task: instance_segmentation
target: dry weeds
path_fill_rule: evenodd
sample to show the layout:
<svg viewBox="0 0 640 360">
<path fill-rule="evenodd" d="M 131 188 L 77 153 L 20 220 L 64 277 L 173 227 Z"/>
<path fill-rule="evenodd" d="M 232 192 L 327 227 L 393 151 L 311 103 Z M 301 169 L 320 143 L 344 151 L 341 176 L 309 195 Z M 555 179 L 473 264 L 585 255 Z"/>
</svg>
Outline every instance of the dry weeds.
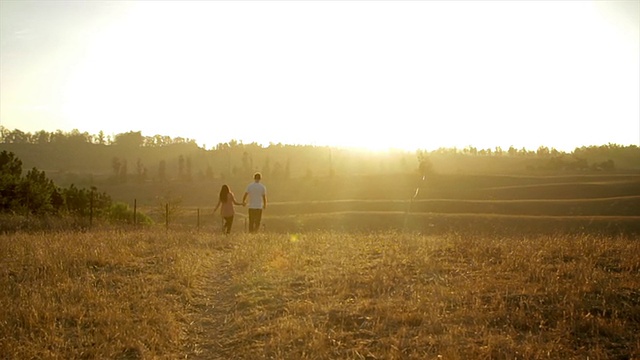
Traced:
<svg viewBox="0 0 640 360">
<path fill-rule="evenodd" d="M 102 232 L 0 236 L 0 353 L 9 359 L 38 358 L 61 359 L 160 359 L 164 358 L 227 359 L 573 359 L 640 359 L 640 241 L 620 236 L 569 235 L 489 237 L 470 234 L 426 235 L 383 232 L 367 234 L 320 232 L 301 234 L 234 234 L 230 237 L 192 232 Z"/>
<path fill-rule="evenodd" d="M 206 253 L 207 246 L 201 238 L 187 234 L 166 234 L 162 232 L 100 232 L 0 235 L 0 358 L 15 359 L 130 359 L 159 358 L 174 359 L 180 357 L 185 339 L 189 303 L 211 255 Z"/>
<path fill-rule="evenodd" d="M 235 238 L 236 246 L 226 254 L 233 292 L 226 295 L 234 301 L 225 321 L 215 332 L 217 347 L 210 347 L 204 358 L 347 359 L 516 359 L 553 358 L 627 359 L 640 357 L 640 269 L 639 242 L 630 239 L 577 236 L 522 238 L 476 238 L 472 236 L 454 235 L 435 237 L 389 233 L 365 235 L 315 233 L 300 236 L 268 235 Z"/>
</svg>

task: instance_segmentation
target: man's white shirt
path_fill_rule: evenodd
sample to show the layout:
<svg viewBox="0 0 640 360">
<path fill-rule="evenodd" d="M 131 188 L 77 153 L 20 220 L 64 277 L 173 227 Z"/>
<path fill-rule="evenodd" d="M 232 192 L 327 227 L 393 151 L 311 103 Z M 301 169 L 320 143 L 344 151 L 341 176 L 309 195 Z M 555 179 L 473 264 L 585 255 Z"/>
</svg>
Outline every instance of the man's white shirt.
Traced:
<svg viewBox="0 0 640 360">
<path fill-rule="evenodd" d="M 249 194 L 249 200 L 248 207 L 251 209 L 263 209 L 263 196 L 266 195 L 266 187 L 262 184 L 258 182 L 255 182 L 247 186 L 246 192 Z"/>
</svg>

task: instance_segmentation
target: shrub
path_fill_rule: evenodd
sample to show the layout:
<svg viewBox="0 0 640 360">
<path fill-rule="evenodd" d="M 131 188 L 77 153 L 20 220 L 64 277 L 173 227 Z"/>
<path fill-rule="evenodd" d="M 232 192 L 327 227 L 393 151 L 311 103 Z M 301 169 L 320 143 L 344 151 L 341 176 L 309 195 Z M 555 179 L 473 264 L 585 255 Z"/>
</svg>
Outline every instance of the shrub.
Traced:
<svg viewBox="0 0 640 360">
<path fill-rule="evenodd" d="M 112 204 L 109 210 L 108 219 L 113 222 L 122 223 L 134 223 L 134 213 L 132 209 L 126 204 L 121 202 L 117 202 Z M 135 217 L 135 222 L 139 224 L 151 224 L 153 223 L 152 219 L 148 216 L 140 212 L 136 212 Z"/>
</svg>

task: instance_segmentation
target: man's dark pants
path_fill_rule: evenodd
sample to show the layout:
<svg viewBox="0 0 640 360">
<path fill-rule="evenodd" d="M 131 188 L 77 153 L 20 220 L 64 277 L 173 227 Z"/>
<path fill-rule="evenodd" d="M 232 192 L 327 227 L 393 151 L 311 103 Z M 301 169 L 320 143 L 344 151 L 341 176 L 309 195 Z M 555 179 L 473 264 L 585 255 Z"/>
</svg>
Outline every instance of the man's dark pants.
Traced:
<svg viewBox="0 0 640 360">
<path fill-rule="evenodd" d="M 262 209 L 250 209 L 252 208 L 248 209 L 249 221 L 249 232 L 256 232 L 258 231 L 260 226 L 262 213 Z"/>
</svg>

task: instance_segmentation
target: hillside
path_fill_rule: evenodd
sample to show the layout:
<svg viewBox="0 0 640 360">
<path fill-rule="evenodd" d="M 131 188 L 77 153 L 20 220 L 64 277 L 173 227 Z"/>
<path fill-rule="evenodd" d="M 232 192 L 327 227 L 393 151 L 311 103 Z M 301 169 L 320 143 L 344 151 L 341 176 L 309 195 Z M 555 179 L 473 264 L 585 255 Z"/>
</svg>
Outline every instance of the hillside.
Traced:
<svg viewBox="0 0 640 360">
<path fill-rule="evenodd" d="M 465 231 L 496 233 L 534 233 L 564 231 L 577 232 L 640 232 L 640 175 L 525 176 L 465 175 L 433 175 L 430 181 L 419 182 L 414 175 L 360 176 L 306 180 L 297 178 L 286 182 L 265 182 L 268 188 L 269 206 L 265 213 L 264 224 L 267 229 L 286 232 L 325 229 L 361 230 L 366 231 L 391 229 L 434 232 Z M 216 217 L 212 213 L 218 190 L 217 186 L 197 187 L 172 188 L 173 201 L 184 195 L 180 200 L 183 208 L 178 222 L 195 226 L 197 221 L 201 227 L 217 227 Z M 142 208 L 163 224 L 161 208 L 151 200 L 152 193 L 147 193 L 147 198 L 136 197 Z M 242 232 L 247 212 L 246 208 L 238 207 L 236 226 Z M 231 184 L 231 189 L 241 196 L 247 183 Z M 129 198 L 135 197 L 133 190 Z"/>
<path fill-rule="evenodd" d="M 216 223 L 211 214 L 221 186 L 226 183 L 240 199 L 254 171 L 261 171 L 268 190 L 269 208 L 265 215 L 265 226 L 282 231 L 344 227 L 365 229 L 382 228 L 429 230 L 477 227 L 494 231 L 496 226 L 503 229 L 551 229 L 555 227 L 577 229 L 624 229 L 636 232 L 640 215 L 640 148 L 614 145 L 579 148 L 570 155 L 540 147 L 537 151 L 513 150 L 441 149 L 429 152 L 371 152 L 323 147 L 306 146 L 242 144 L 234 141 L 206 150 L 188 141 L 166 142 L 161 146 L 119 141 L 107 144 L 68 140 L 53 142 L 0 142 L 0 150 L 12 151 L 23 163 L 23 171 L 35 167 L 43 170 L 58 186 L 96 187 L 110 195 L 114 201 L 137 206 L 163 224 L 162 210 L 167 203 L 183 209 L 177 222 L 215 227 Z M 238 208 L 239 227 L 247 209 Z"/>
</svg>

